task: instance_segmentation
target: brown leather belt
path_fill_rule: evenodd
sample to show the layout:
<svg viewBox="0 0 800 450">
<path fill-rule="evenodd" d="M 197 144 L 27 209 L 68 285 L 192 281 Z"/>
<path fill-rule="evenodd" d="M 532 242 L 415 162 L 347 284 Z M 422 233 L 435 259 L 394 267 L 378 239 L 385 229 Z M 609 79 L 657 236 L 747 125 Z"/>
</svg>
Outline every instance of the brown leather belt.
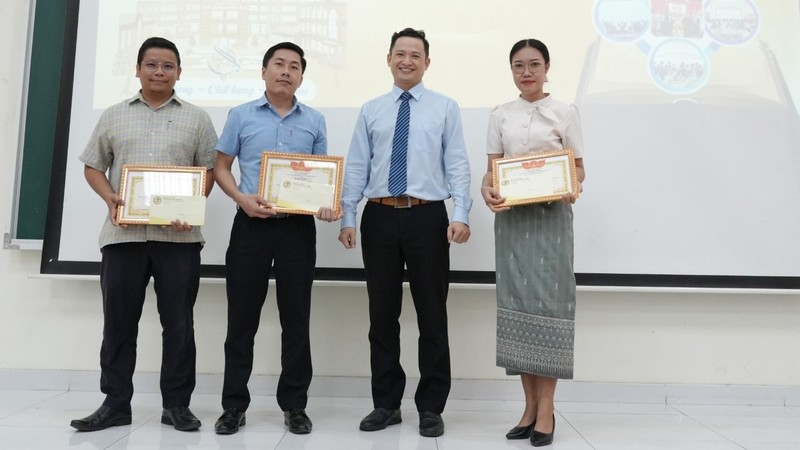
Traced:
<svg viewBox="0 0 800 450">
<path fill-rule="evenodd" d="M 375 203 L 387 206 L 391 206 L 395 208 L 409 208 L 415 206 L 432 203 L 435 201 L 424 200 L 408 196 L 400 196 L 397 197 L 370 198 L 369 201 Z"/>
</svg>

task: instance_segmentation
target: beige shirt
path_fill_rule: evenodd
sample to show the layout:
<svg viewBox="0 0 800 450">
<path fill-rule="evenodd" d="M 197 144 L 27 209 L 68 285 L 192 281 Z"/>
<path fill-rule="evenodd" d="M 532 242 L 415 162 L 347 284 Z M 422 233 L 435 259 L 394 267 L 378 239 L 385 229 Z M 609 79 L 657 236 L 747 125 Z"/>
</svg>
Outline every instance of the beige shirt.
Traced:
<svg viewBox="0 0 800 450">
<path fill-rule="evenodd" d="M 120 187 L 122 164 L 145 164 L 202 167 L 213 168 L 216 155 L 217 136 L 210 118 L 204 110 L 185 101 L 174 95 L 162 105 L 152 110 L 140 94 L 110 107 L 103 112 L 80 159 L 84 164 L 107 174 L 110 184 L 116 193 Z M 131 242 L 157 241 L 183 243 L 204 242 L 199 226 L 190 231 L 178 232 L 169 227 L 142 225 L 130 225 L 124 228 L 113 226 L 107 214 L 99 239 L 100 248 L 112 244 Z"/>
<path fill-rule="evenodd" d="M 572 148 L 575 158 L 583 158 L 583 141 L 578 111 L 575 106 L 555 101 L 549 94 L 544 98 L 532 103 L 520 98 L 497 107 L 490 114 L 487 142 L 487 154 L 499 154 L 510 156 Z"/>
</svg>

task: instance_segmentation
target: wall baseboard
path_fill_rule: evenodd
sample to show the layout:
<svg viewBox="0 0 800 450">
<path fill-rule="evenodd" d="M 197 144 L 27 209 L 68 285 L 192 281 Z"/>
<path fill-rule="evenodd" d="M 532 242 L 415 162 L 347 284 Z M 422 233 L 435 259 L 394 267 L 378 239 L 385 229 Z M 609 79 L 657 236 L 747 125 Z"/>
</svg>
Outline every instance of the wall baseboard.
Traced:
<svg viewBox="0 0 800 450">
<path fill-rule="evenodd" d="M 563 402 L 703 404 L 784 406 L 800 406 L 800 386 L 709 385 L 621 383 L 561 381 L 556 392 L 556 401 Z M 0 389 L 17 390 L 99 391 L 100 371 L 43 370 L 0 369 Z M 511 377 L 502 380 L 454 379 L 450 396 L 454 400 L 485 400 L 522 401 L 522 394 L 518 379 Z M 309 396 L 369 398 L 371 394 L 369 377 L 356 377 L 317 376 L 312 380 Z M 271 375 L 253 375 L 248 386 L 252 395 L 274 395 L 279 377 Z M 197 374 L 196 394 L 218 394 L 221 390 L 223 378 L 221 374 Z M 159 374 L 150 372 L 136 373 L 134 380 L 137 392 L 159 392 Z M 412 398 L 418 379 L 408 378 L 405 397 Z"/>
</svg>

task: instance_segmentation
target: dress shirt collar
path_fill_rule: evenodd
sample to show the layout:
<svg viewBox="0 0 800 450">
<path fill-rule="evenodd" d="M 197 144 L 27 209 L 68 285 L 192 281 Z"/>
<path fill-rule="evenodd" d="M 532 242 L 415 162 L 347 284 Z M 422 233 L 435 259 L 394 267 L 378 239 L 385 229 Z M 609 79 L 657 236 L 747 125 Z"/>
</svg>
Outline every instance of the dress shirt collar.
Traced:
<svg viewBox="0 0 800 450">
<path fill-rule="evenodd" d="M 154 109 L 161 108 L 173 102 L 177 103 L 179 105 L 183 105 L 183 100 L 178 96 L 174 90 L 173 91 L 172 96 L 166 101 L 161 105 Z M 130 104 L 137 102 L 141 102 L 149 105 L 143 96 L 140 89 L 137 94 L 127 100 L 127 103 Z"/>
<path fill-rule="evenodd" d="M 275 109 L 271 104 L 268 99 L 265 92 L 257 101 L 256 106 L 261 108 L 265 107 L 274 111 Z M 285 116 L 287 116 L 291 114 L 296 111 L 301 114 L 302 110 L 301 105 L 298 101 L 296 96 L 293 96 L 292 103 L 292 107 Z"/>
<path fill-rule="evenodd" d="M 425 90 L 424 83 L 420 82 L 408 91 L 412 96 L 415 100 L 419 101 L 420 96 L 421 97 Z M 396 85 L 392 85 L 392 89 L 390 94 L 396 103 L 404 91 Z"/>
</svg>

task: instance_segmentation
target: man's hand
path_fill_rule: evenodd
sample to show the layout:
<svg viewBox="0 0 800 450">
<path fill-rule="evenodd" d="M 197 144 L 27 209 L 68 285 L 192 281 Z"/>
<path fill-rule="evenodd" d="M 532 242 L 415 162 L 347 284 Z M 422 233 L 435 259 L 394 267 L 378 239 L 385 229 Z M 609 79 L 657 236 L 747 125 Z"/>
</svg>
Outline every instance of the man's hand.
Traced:
<svg viewBox="0 0 800 450">
<path fill-rule="evenodd" d="M 255 194 L 244 195 L 244 194 L 235 200 L 240 208 L 250 217 L 263 219 L 278 213 L 273 209 L 271 204 L 265 199 Z"/>
<path fill-rule="evenodd" d="M 180 232 L 190 231 L 193 227 L 189 224 L 178 219 L 171 221 L 170 225 L 163 225 L 162 228 L 165 229 L 171 226 L 173 230 Z"/>
<path fill-rule="evenodd" d="M 106 196 L 105 196 L 104 200 L 108 207 L 109 213 L 109 217 L 112 225 L 124 228 L 127 228 L 128 224 L 119 224 L 117 220 L 117 216 L 118 206 L 123 206 L 125 203 L 123 199 L 117 194 L 113 192 Z"/>
<path fill-rule="evenodd" d="M 465 243 L 469 238 L 471 233 L 470 229 L 468 225 L 461 222 L 454 222 L 456 221 L 450 223 L 447 230 L 447 237 L 449 243 L 455 242 L 456 243 Z"/>
<path fill-rule="evenodd" d="M 328 222 L 332 222 L 340 219 L 343 215 L 341 210 L 337 215 L 332 208 L 325 207 L 321 207 L 315 215 L 316 218 Z"/>
<path fill-rule="evenodd" d="M 355 228 L 351 227 L 346 227 L 341 229 L 339 237 L 339 241 L 343 244 L 346 249 L 352 249 L 356 247 L 356 232 Z"/>
</svg>

